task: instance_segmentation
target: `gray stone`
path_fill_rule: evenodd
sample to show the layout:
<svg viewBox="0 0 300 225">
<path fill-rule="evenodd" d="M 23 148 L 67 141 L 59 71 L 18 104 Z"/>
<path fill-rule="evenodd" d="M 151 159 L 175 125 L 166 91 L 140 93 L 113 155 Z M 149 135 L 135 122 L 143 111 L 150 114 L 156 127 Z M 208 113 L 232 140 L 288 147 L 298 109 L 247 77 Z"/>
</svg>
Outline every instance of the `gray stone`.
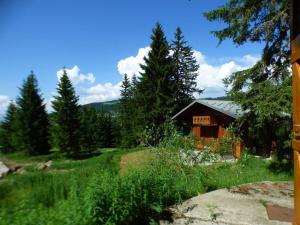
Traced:
<svg viewBox="0 0 300 225">
<path fill-rule="evenodd" d="M 46 170 L 51 167 L 51 166 L 53 162 L 51 159 L 50 161 L 39 163 L 38 163 L 36 168 L 38 169 L 36 170 Z"/>
<path fill-rule="evenodd" d="M 206 225 L 210 224 L 229 225 L 287 225 L 291 223 L 277 221 L 269 219 L 266 209 L 266 205 L 277 205 L 290 208 L 293 208 L 293 187 L 291 182 L 264 182 L 258 183 L 246 184 L 226 189 L 222 189 L 199 195 L 186 201 L 179 205 L 174 206 L 169 209 L 172 214 L 173 222 L 165 221 L 161 221 L 160 225 L 185 225 L 189 224 L 194 225 Z"/>
<path fill-rule="evenodd" d="M 10 171 L 9 167 L 7 167 L 1 160 L 0 162 L 0 178 L 1 178 L 7 175 Z"/>
</svg>

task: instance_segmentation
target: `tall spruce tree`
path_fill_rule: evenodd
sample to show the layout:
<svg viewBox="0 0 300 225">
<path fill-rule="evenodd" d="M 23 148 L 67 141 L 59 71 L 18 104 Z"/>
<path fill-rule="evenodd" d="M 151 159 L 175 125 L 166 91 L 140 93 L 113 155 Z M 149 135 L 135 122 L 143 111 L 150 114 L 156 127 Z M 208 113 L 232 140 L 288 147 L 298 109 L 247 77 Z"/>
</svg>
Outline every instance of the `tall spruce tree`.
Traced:
<svg viewBox="0 0 300 225">
<path fill-rule="evenodd" d="M 46 112 L 44 101 L 41 95 L 39 90 L 37 81 L 33 72 L 31 73 L 24 82 L 22 87 L 20 89 L 20 95 L 17 99 L 18 109 L 18 131 L 19 135 L 18 140 L 19 148 L 25 151 L 31 155 L 45 154 L 49 152 L 50 146 L 48 142 L 49 134 L 49 123 L 48 116 Z"/>
<path fill-rule="evenodd" d="M 121 88 L 120 111 L 121 133 L 121 146 L 126 147 L 131 147 L 136 145 L 135 128 L 134 118 L 133 118 L 135 107 L 134 109 L 133 100 L 133 88 L 127 75 L 128 74 L 124 74 L 124 79 L 122 83 Z"/>
<path fill-rule="evenodd" d="M 16 105 L 12 102 L 11 102 L 8 107 L 3 122 L 1 123 L 0 130 L 0 140 L 1 152 L 8 153 L 8 152 L 12 152 L 17 150 L 16 142 L 17 128 L 16 130 L 17 120 L 16 122 L 17 114 L 17 109 Z"/>
<path fill-rule="evenodd" d="M 173 61 L 174 69 L 175 88 L 175 109 L 174 114 L 180 110 L 184 107 L 188 105 L 194 99 L 193 95 L 197 90 L 200 94 L 203 91 L 196 88 L 197 85 L 196 80 L 198 73 L 199 66 L 194 56 L 194 53 L 192 49 L 187 43 L 184 39 L 183 33 L 179 27 L 176 30 L 174 39 L 172 42 L 171 49 L 173 53 L 172 57 Z"/>
<path fill-rule="evenodd" d="M 172 114 L 174 106 L 174 90 L 175 86 L 173 72 L 172 59 L 170 56 L 170 48 L 161 26 L 158 22 L 154 29 L 151 37 L 152 41 L 151 45 L 151 49 L 147 57 L 144 58 L 145 64 L 141 65 L 142 72 L 137 87 L 137 93 L 138 105 L 140 110 L 139 114 L 140 116 L 138 121 L 140 129 L 147 128 L 151 141 L 149 139 L 149 144 L 157 144 L 162 136 L 162 125 Z"/>
<path fill-rule="evenodd" d="M 79 141 L 80 135 L 80 107 L 78 104 L 78 98 L 75 93 L 75 91 L 65 69 L 58 85 L 57 90 L 58 95 L 54 97 L 55 99 L 52 104 L 54 111 L 52 114 L 52 126 L 51 130 L 52 142 L 53 147 L 58 148 L 60 152 L 64 153 L 69 157 L 75 157 L 79 154 L 80 150 L 80 145 Z"/>
</svg>

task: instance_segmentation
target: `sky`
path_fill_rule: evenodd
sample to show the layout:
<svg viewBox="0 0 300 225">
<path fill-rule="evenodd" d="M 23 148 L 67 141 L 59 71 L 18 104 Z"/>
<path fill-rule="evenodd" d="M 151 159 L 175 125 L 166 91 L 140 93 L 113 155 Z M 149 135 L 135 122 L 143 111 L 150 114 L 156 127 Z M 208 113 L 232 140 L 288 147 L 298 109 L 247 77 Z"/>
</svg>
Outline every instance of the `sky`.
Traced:
<svg viewBox="0 0 300 225">
<path fill-rule="evenodd" d="M 140 71 L 139 65 L 143 62 L 143 58 L 149 52 L 150 38 L 152 30 L 156 22 L 162 23 L 168 41 L 172 41 L 176 27 L 181 27 L 187 42 L 194 50 L 194 55 L 200 66 L 197 79 L 197 86 L 206 90 L 200 97 L 212 97 L 223 96 L 225 89 L 222 80 L 233 72 L 250 67 L 259 59 L 262 49 L 262 45 L 250 43 L 238 47 L 228 39 L 218 46 L 218 40 L 209 32 L 226 26 L 219 22 L 209 22 L 204 18 L 203 13 L 222 5 L 227 0 L 128 0 L 124 1 L 112 0 L 0 0 L 0 116 L 4 113 L 9 102 L 16 99 L 19 93 L 19 88 L 32 69 L 35 73 L 48 110 L 51 111 L 51 101 L 56 93 L 56 86 L 64 66 L 67 70 L 68 74 L 74 85 L 81 104 L 119 99 L 120 93 L 120 85 L 125 72 L 130 76 Z"/>
</svg>

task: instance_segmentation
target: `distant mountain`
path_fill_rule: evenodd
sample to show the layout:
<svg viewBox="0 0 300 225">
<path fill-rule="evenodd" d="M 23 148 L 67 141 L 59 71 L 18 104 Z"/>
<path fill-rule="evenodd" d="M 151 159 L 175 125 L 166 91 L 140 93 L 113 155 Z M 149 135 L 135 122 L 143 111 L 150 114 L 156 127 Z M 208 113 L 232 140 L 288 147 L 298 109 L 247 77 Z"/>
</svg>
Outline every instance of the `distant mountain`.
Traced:
<svg viewBox="0 0 300 225">
<path fill-rule="evenodd" d="M 99 102 L 90 103 L 82 106 L 85 107 L 92 107 L 96 109 L 98 111 L 109 112 L 115 115 L 118 113 L 120 106 L 120 101 L 118 100 L 111 100 L 113 101 Z M 225 96 L 220 96 L 222 97 L 208 98 L 204 98 L 207 100 L 231 100 L 229 97 Z"/>
<path fill-rule="evenodd" d="M 111 100 L 113 101 L 99 102 L 90 103 L 82 106 L 85 107 L 92 107 L 96 109 L 98 111 L 109 112 L 113 114 L 117 114 L 119 110 L 120 105 L 119 100 Z"/>
</svg>

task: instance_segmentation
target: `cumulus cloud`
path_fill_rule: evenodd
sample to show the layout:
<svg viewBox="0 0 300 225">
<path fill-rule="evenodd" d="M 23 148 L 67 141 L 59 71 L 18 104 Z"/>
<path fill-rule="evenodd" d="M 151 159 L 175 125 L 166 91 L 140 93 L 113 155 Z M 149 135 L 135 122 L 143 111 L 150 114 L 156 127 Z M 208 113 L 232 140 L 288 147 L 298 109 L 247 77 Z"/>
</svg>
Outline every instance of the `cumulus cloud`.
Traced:
<svg viewBox="0 0 300 225">
<path fill-rule="evenodd" d="M 121 82 L 114 84 L 109 82 L 103 84 L 95 82 L 97 81 L 93 73 L 89 73 L 85 74 L 81 73 L 79 66 L 76 65 L 72 68 L 66 68 L 67 73 L 75 88 L 78 95 L 79 93 L 79 104 L 86 104 L 94 102 L 100 102 L 118 99 L 120 96 Z M 46 102 L 46 107 L 48 111 L 53 111 L 51 102 L 55 99 L 52 97 Z M 58 80 L 63 74 L 63 70 L 59 70 L 57 73 Z M 53 96 L 58 93 L 52 93 Z"/>
<path fill-rule="evenodd" d="M 194 50 L 194 56 L 200 66 L 198 71 L 197 84 L 198 87 L 205 90 L 201 97 L 215 97 L 225 95 L 225 88 L 222 80 L 234 72 L 248 68 L 256 63 L 260 59 L 257 57 L 249 54 L 238 58 L 228 58 L 220 64 L 210 63 L 208 58 L 202 53 L 200 51 Z M 97 83 L 93 73 L 89 73 L 85 74 L 80 72 L 80 67 L 76 65 L 72 68 L 66 69 L 69 77 L 74 85 L 79 96 L 79 104 L 86 104 L 94 102 L 100 102 L 118 99 L 120 97 L 121 83 L 123 82 L 114 83 Z M 144 57 L 149 55 L 150 47 L 143 47 L 145 48 L 140 48 L 135 56 L 130 56 L 120 60 L 117 64 L 118 71 L 122 76 L 126 73 L 131 78 L 134 74 L 139 75 L 141 71 L 140 64 L 144 64 Z M 51 112 L 51 102 L 53 99 L 52 97 L 47 103 L 47 109 Z M 56 77 L 60 78 L 64 70 L 59 70 Z M 0 108 L 1 106 L 1 95 L 0 97 Z M 219 61 L 214 59 L 214 63 Z"/>
<path fill-rule="evenodd" d="M 84 90 L 83 96 L 80 97 L 80 103 L 83 104 L 87 104 L 93 102 L 100 102 L 118 99 L 120 96 L 121 82 L 114 84 L 107 82 L 109 83 L 99 84 L 98 84 L 89 88 Z"/>
<path fill-rule="evenodd" d="M 254 65 L 259 59 L 259 57 L 252 55 L 248 54 L 242 57 L 226 58 L 226 60 L 222 59 L 213 59 L 214 62 L 222 61 L 223 62 L 218 64 L 214 63 L 210 63 L 206 56 L 200 51 L 194 50 L 194 56 L 199 66 L 197 81 L 197 87 L 205 90 L 201 97 L 214 97 L 221 96 L 225 94 L 225 88 L 223 83 L 223 79 L 227 77 L 233 73 L 250 67 Z M 139 75 L 140 71 L 141 73 L 140 65 L 144 62 L 143 58 L 149 54 L 150 47 L 139 48 L 137 55 L 128 57 L 120 60 L 117 65 L 119 73 L 122 75 L 126 73 L 130 77 L 134 74 Z"/>
<path fill-rule="evenodd" d="M 2 118 L 5 113 L 8 106 L 10 102 L 10 101 L 9 97 L 4 95 L 0 95 L 0 118 L 1 116 Z"/>
<path fill-rule="evenodd" d="M 66 68 L 65 70 L 66 70 L 68 76 L 74 85 L 78 85 L 77 84 L 86 82 L 90 83 L 94 83 L 95 81 L 95 77 L 93 73 L 89 73 L 85 74 L 80 73 L 80 69 L 76 64 L 73 68 L 69 69 Z M 57 78 L 60 79 L 63 74 L 63 69 L 57 71 Z"/>
<path fill-rule="evenodd" d="M 149 47 L 139 48 L 137 55 L 135 56 L 131 56 L 120 60 L 117 65 L 118 70 L 121 75 L 127 74 L 130 79 L 134 74 L 138 76 L 141 71 L 140 64 L 144 64 L 144 57 L 147 56 L 151 48 Z"/>
</svg>

